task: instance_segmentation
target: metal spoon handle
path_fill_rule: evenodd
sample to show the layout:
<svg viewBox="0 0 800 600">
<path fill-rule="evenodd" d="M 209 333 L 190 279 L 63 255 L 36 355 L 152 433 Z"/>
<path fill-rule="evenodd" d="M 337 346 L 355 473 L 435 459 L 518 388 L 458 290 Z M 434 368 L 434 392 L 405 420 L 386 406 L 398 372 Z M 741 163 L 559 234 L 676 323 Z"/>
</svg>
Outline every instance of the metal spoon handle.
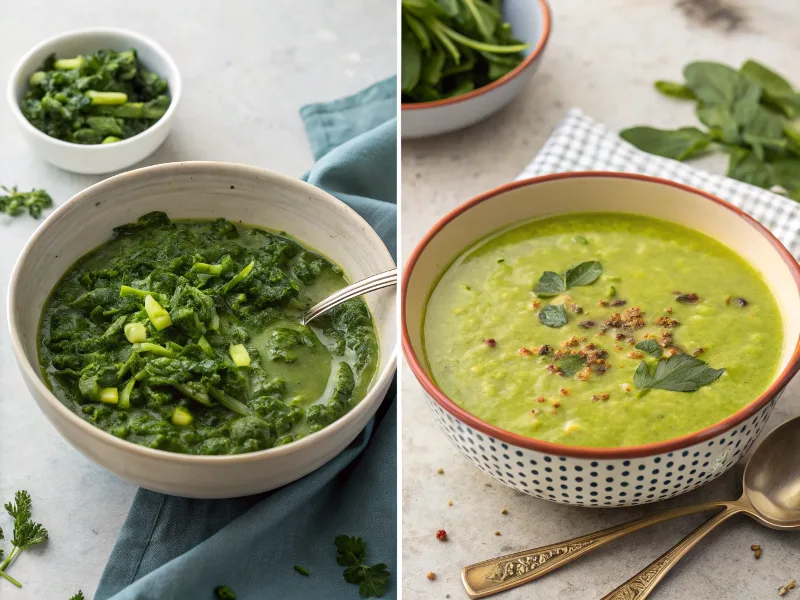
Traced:
<svg viewBox="0 0 800 600">
<path fill-rule="evenodd" d="M 709 533 L 719 525 L 734 515 L 746 511 L 744 507 L 735 503 L 731 503 L 722 511 L 704 523 L 688 535 L 671 549 L 654 561 L 648 566 L 615 590 L 601 599 L 604 600 L 645 600 L 655 588 L 678 561 Z"/>
<path fill-rule="evenodd" d="M 379 289 L 397 284 L 397 268 L 374 275 L 352 284 L 336 292 L 315 305 L 304 314 L 302 321 L 304 325 L 323 313 L 348 300 Z"/>
<path fill-rule="evenodd" d="M 470 598 L 474 599 L 483 598 L 521 585 L 537 579 L 550 572 L 561 567 L 602 546 L 628 534 L 668 520 L 697 513 L 723 509 L 727 507 L 726 503 L 715 502 L 690 506 L 673 508 L 603 530 L 561 542 L 495 558 L 465 567 L 462 572 L 462 581 Z"/>
</svg>

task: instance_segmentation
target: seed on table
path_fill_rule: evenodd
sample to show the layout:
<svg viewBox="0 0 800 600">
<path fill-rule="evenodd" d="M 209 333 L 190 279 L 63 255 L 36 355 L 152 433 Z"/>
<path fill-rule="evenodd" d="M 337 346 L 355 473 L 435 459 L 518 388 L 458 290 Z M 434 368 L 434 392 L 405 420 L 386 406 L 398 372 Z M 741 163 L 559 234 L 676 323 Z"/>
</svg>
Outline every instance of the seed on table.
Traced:
<svg viewBox="0 0 800 600">
<path fill-rule="evenodd" d="M 429 571 L 426 575 L 426 577 L 427 579 L 432 581 L 436 579 L 436 575 L 433 571 Z"/>
</svg>

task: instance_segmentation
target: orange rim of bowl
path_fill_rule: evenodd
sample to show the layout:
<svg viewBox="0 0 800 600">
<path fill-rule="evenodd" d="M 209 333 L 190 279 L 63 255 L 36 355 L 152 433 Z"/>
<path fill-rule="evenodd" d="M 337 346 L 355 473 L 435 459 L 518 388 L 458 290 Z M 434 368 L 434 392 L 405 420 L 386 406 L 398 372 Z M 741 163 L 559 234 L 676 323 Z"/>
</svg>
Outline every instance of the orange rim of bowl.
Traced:
<svg viewBox="0 0 800 600">
<path fill-rule="evenodd" d="M 401 110 L 416 110 L 440 107 L 465 101 L 489 92 L 518 76 L 533 63 L 542 53 L 550 36 L 551 28 L 551 13 L 546 0 L 538 0 L 542 21 L 542 33 L 535 47 L 517 67 L 502 77 L 486 85 L 461 95 L 434 101 L 405 103 L 401 103 Z"/>
<path fill-rule="evenodd" d="M 676 438 L 644 445 L 615 447 L 581 447 L 548 442 L 520 435 L 485 422 L 459 406 L 434 384 L 418 358 L 411 344 L 408 330 L 406 309 L 408 284 L 417 261 L 431 240 L 455 218 L 484 201 L 509 191 L 546 182 L 575 178 L 613 178 L 634 180 L 669 186 L 691 193 L 722 206 L 746 221 L 772 245 L 789 268 L 800 294 L 800 265 L 775 236 L 751 216 L 719 197 L 689 186 L 661 178 L 637 174 L 600 171 L 575 172 L 551 174 L 505 184 L 482 194 L 457 207 L 442 218 L 429 230 L 413 251 L 403 272 L 401 296 L 402 349 L 412 371 L 428 395 L 441 407 L 464 424 L 502 442 L 542 453 L 589 459 L 624 459 L 656 455 L 686 448 L 723 434 L 757 413 L 778 395 L 800 368 L 800 335 L 797 341 L 790 361 L 766 390 L 758 398 L 727 418 L 707 428 Z"/>
</svg>

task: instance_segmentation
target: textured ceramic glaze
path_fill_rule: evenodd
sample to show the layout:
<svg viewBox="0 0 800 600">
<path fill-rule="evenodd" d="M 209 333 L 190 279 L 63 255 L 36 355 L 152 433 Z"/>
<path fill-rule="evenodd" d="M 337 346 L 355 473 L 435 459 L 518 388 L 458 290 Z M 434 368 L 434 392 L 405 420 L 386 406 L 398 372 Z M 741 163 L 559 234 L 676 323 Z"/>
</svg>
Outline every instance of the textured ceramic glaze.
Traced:
<svg viewBox="0 0 800 600">
<path fill-rule="evenodd" d="M 12 274 L 7 303 L 12 346 L 26 385 L 42 411 L 64 438 L 89 458 L 123 478 L 151 490 L 190 497 L 215 498 L 240 496 L 266 491 L 298 479 L 330 460 L 352 441 L 376 411 L 390 384 L 395 369 L 396 325 L 395 290 L 384 289 L 364 297 L 374 317 L 380 344 L 378 375 L 366 397 L 346 415 L 325 429 L 289 445 L 244 455 L 212 457 L 180 455 L 137 446 L 113 436 L 83 421 L 57 400 L 40 378 L 36 350 L 36 338 L 43 304 L 60 276 L 80 257 L 110 238 L 112 229 L 155 209 L 165 211 L 171 218 L 224 218 L 287 232 L 310 247 L 320 251 L 341 266 L 350 281 L 392 268 L 395 264 L 377 234 L 353 210 L 326 193 L 303 182 L 262 169 L 235 164 L 196 162 L 155 166 L 112 177 L 81 192 L 54 211 L 27 243 Z"/>
<path fill-rule="evenodd" d="M 512 487 L 541 498 L 562 503 L 615 506 L 640 504 L 676 496 L 715 478 L 731 467 L 754 442 L 782 389 L 798 369 L 798 341 L 800 337 L 800 267 L 778 241 L 752 219 L 718 198 L 665 180 L 617 173 L 575 173 L 541 177 L 501 187 L 462 205 L 440 221 L 413 251 L 404 275 L 403 300 L 403 348 L 412 370 L 428 394 L 437 422 L 450 439 L 478 468 Z M 781 352 L 779 374 L 769 389 L 734 415 L 707 429 L 679 438 L 641 446 L 614 448 L 581 448 L 543 442 L 507 432 L 483 422 L 457 406 L 434 385 L 418 357 L 422 357 L 422 314 L 429 292 L 443 269 L 474 241 L 505 226 L 546 215 L 601 210 L 636 213 L 665 219 L 696 229 L 728 245 L 761 272 L 776 297 L 784 322 L 784 345 Z M 574 467 L 597 474 L 587 477 Z M 673 463 L 667 469 L 657 466 L 662 463 Z M 548 462 L 560 463 L 555 469 Z"/>
<path fill-rule="evenodd" d="M 43 159 L 63 169 L 84 174 L 103 174 L 124 169 L 146 158 L 161 145 L 171 129 L 181 94 L 181 79 L 175 63 L 162 47 L 152 40 L 133 32 L 114 28 L 74 30 L 48 39 L 33 48 L 17 63 L 8 82 L 7 101 L 25 139 Z M 170 105 L 166 113 L 155 124 L 136 136 L 111 144 L 80 145 L 67 142 L 49 136 L 31 125 L 21 112 L 19 105 L 28 87 L 29 78 L 42 64 L 48 55 L 54 53 L 59 57 L 71 57 L 95 52 L 100 49 L 126 50 L 134 48 L 140 60 L 146 68 L 166 79 L 169 85 Z"/>
</svg>

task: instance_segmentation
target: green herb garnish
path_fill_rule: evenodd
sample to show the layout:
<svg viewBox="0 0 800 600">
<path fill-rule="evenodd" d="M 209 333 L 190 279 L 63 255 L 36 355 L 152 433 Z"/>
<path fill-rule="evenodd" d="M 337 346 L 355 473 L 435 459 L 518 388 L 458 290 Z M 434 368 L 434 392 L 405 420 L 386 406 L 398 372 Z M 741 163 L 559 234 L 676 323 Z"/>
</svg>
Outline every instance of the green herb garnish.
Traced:
<svg viewBox="0 0 800 600">
<path fill-rule="evenodd" d="M 800 95 L 785 78 L 759 63 L 749 60 L 738 70 L 720 63 L 700 61 L 688 64 L 684 69 L 685 83 L 656 81 L 656 88 L 667 96 L 697 101 L 697 118 L 708 128 L 706 132 L 691 126 L 673 130 L 661 130 L 650 127 L 634 127 L 621 131 L 621 137 L 643 151 L 678 160 L 686 160 L 698 155 L 713 143 L 729 154 L 728 176 L 759 187 L 784 192 L 793 199 L 800 200 Z"/>
<path fill-rule="evenodd" d="M 715 381 L 724 373 L 725 369 L 713 369 L 706 362 L 685 354 L 678 354 L 658 361 L 654 368 L 642 361 L 634 374 L 634 384 L 642 390 L 651 389 L 661 389 L 669 391 L 686 392 L 692 392 Z"/>
<path fill-rule="evenodd" d="M 300 574 L 307 577 L 310 575 L 309 571 L 303 567 L 298 565 L 294 565 L 294 570 Z"/>
<path fill-rule="evenodd" d="M 41 215 L 42 210 L 49 208 L 53 205 L 52 199 L 48 193 L 41 189 L 34 189 L 28 192 L 20 192 L 16 186 L 9 188 L 0 185 L 0 190 L 4 191 L 6 195 L 0 195 L 0 211 L 11 216 L 17 216 L 23 213 L 27 209 L 29 213 L 32 217 L 37 218 Z"/>
<path fill-rule="evenodd" d="M 548 305 L 542 308 L 539 313 L 539 320 L 543 325 L 554 328 L 558 328 L 567 324 L 567 315 L 564 306 L 559 304 L 560 305 Z"/>
<path fill-rule="evenodd" d="M 225 585 L 215 587 L 215 592 L 218 600 L 236 600 L 236 595 L 234 591 L 229 587 Z"/>
<path fill-rule="evenodd" d="M 646 339 L 641 341 L 635 345 L 635 348 L 646 353 L 655 358 L 661 358 L 663 354 L 662 348 L 656 340 L 650 339 Z"/>
<path fill-rule="evenodd" d="M 79 590 L 74 596 L 69 599 L 71 600 L 85 600 L 85 598 L 83 592 Z"/>
<path fill-rule="evenodd" d="M 502 77 L 517 67 L 524 59 L 522 52 L 529 46 L 513 38 L 510 25 L 504 21 L 502 0 L 402 0 L 401 41 L 401 88 L 404 102 L 422 102 L 439 100 L 467 93 Z"/>
<path fill-rule="evenodd" d="M 167 82 L 156 74 L 144 70 L 134 49 L 121 52 L 110 50 L 99 50 L 93 54 L 58 60 L 51 54 L 29 80 L 29 87 L 21 103 L 22 113 L 33 126 L 51 137 L 77 144 L 103 144 L 129 138 L 149 128 L 165 114 L 170 104 Z"/>
<path fill-rule="evenodd" d="M 359 585 L 359 590 L 361 597 L 383 597 L 386 591 L 390 574 L 386 565 L 382 563 L 371 566 L 364 565 L 366 558 L 366 547 L 361 537 L 336 536 L 334 543 L 337 548 L 337 564 L 347 567 L 343 574 L 345 580 L 350 583 Z"/>
<path fill-rule="evenodd" d="M 557 360 L 557 363 L 559 368 L 564 375 L 568 377 L 572 377 L 583 369 L 586 364 L 586 359 L 578 354 L 571 354 Z"/>
<path fill-rule="evenodd" d="M 534 293 L 539 297 L 551 297 L 560 294 L 573 287 L 590 285 L 599 278 L 603 271 L 601 263 L 597 261 L 588 261 L 579 264 L 567 270 L 564 276 L 552 271 L 545 271 L 540 278 L 534 287 Z"/>
<path fill-rule="evenodd" d="M 47 540 L 49 532 L 40 524 L 32 521 L 31 498 L 26 490 L 16 492 L 13 504 L 9 502 L 3 506 L 14 521 L 13 537 L 11 541 L 12 548 L 8 555 L 0 565 L 0 575 L 18 587 L 23 585 L 4 572 L 10 564 L 24 551 Z M 2 529 L 0 531 L 0 539 L 3 539 Z"/>
</svg>

